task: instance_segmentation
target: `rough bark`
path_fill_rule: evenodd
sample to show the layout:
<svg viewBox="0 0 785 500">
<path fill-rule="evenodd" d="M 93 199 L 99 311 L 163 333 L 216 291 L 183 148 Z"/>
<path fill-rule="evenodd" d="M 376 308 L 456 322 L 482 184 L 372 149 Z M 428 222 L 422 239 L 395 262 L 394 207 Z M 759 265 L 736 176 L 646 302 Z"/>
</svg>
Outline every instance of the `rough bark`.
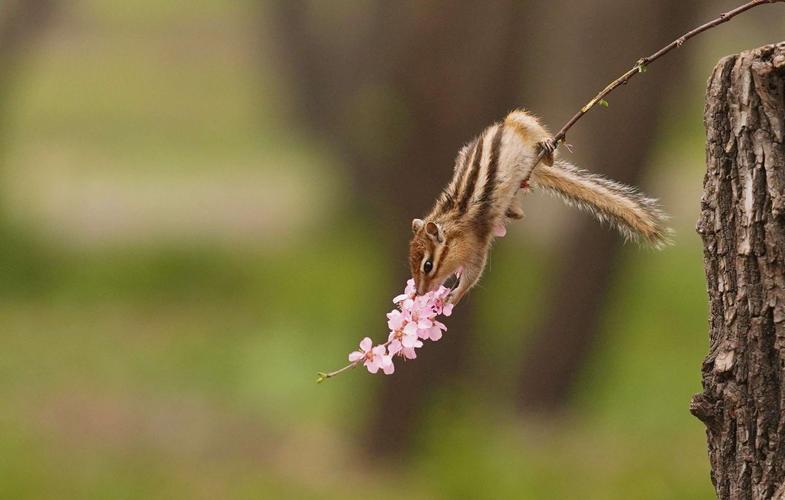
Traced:
<svg viewBox="0 0 785 500">
<path fill-rule="evenodd" d="M 744 499 L 783 498 L 785 494 L 785 301 L 785 113 L 785 42 L 723 58 L 716 67 L 709 81 L 704 119 L 707 135 L 707 170 L 697 230 L 702 237 L 710 308 L 710 350 L 702 365 L 703 392 L 694 396 L 689 410 L 706 425 L 712 482 L 720 499 Z"/>
</svg>

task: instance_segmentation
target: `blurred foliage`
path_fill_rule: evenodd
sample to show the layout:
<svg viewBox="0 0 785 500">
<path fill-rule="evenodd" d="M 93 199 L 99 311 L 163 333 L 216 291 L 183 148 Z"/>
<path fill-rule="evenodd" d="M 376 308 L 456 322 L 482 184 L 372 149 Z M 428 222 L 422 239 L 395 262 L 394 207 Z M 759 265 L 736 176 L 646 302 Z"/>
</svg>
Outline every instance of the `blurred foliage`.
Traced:
<svg viewBox="0 0 785 500">
<path fill-rule="evenodd" d="M 342 365 L 346 354 L 364 334 L 383 335 L 383 315 L 395 290 L 381 289 L 390 259 L 405 267 L 404 243 L 388 241 L 368 214 L 354 215 L 333 156 L 321 145 L 292 128 L 286 110 L 287 91 L 258 27 L 264 24 L 264 4 L 202 0 L 188 4 L 83 0 L 64 9 L 55 27 L 18 71 L 2 173 L 6 219 L 0 226 L 0 487 L 3 498 L 630 498 L 711 498 L 703 428 L 687 411 L 690 395 L 699 389 L 699 367 L 706 348 L 706 309 L 699 239 L 690 231 L 696 215 L 702 156 L 700 109 L 702 68 L 685 91 L 662 135 L 654 162 L 663 166 L 652 181 L 674 212 L 678 245 L 660 253 L 627 249 L 604 324 L 606 333 L 582 376 L 573 411 L 557 418 L 520 420 L 512 411 L 519 351 L 538 324 L 549 269 L 558 264 L 544 245 L 522 244 L 513 236 L 497 246 L 487 278 L 473 296 L 479 307 L 471 369 L 432 403 L 414 455 L 403 463 L 378 465 L 358 452 L 359 432 L 378 379 L 356 372 L 317 387 L 314 373 Z M 191 236 L 117 241 L 79 235 L 93 230 L 88 219 L 68 215 L 70 195 L 41 182 L 53 172 L 89 183 L 90 179 L 183 179 L 207 171 L 218 182 L 229 172 L 291 177 L 304 203 L 290 203 L 274 214 L 250 212 L 243 217 L 298 220 L 285 230 L 227 241 L 208 232 L 200 233 L 198 215 L 177 222 L 196 228 Z M 280 184 L 252 181 L 261 198 L 279 190 Z M 718 54 L 705 47 L 694 56 L 710 67 Z M 39 210 L 40 201 L 52 199 L 55 209 Z M 161 199 L 161 211 L 177 200 Z"/>
</svg>

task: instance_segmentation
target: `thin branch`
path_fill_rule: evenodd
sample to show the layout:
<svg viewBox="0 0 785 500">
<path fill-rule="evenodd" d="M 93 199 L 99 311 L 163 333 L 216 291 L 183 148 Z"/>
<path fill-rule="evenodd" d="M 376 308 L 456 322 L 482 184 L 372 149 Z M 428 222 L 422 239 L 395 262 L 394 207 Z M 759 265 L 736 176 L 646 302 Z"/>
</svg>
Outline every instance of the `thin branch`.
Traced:
<svg viewBox="0 0 785 500">
<path fill-rule="evenodd" d="M 356 367 L 359 362 L 353 362 L 347 365 L 342 368 L 329 373 L 319 372 L 318 374 L 317 383 L 321 383 L 328 379 L 333 377 L 343 372 Z"/>
<path fill-rule="evenodd" d="M 674 49 L 680 47 L 688 40 L 701 33 L 726 22 L 744 12 L 760 5 L 774 3 L 785 3 L 785 0 L 754 0 L 722 14 L 718 17 L 688 32 L 649 56 L 639 59 L 634 66 L 604 88 L 574 115 L 570 119 L 557 133 L 551 140 L 554 147 L 563 142 L 569 129 L 597 104 L 608 106 L 604 97 L 620 86 L 625 84 L 636 75 L 646 71 L 647 66 Z M 329 373 L 319 372 L 316 383 L 320 383 L 341 373 L 354 368 L 363 362 L 361 358 L 339 369 Z M 535 162 L 535 168 L 547 153 L 546 149 L 542 148 Z M 389 340 L 382 345 L 386 348 L 392 341 Z"/>
<path fill-rule="evenodd" d="M 318 384 L 343 372 L 356 367 L 358 365 L 363 361 L 362 357 L 361 359 L 351 362 L 347 365 L 341 368 L 331 372 L 326 373 L 324 372 L 318 372 L 318 376 L 316 382 Z M 391 344 L 391 340 L 389 340 L 382 344 L 386 348 Z"/>
<path fill-rule="evenodd" d="M 785 3 L 785 0 L 754 0 L 724 13 L 718 17 L 686 33 L 661 49 L 646 57 L 639 59 L 634 66 L 609 84 L 568 120 L 552 139 L 553 146 L 557 146 L 565 140 L 567 131 L 598 103 L 607 107 L 604 97 L 620 86 L 625 84 L 637 74 L 645 72 L 649 65 L 674 49 L 682 46 L 685 42 L 701 33 L 726 22 L 738 15 L 759 5 L 777 3 Z M 543 148 L 539 154 L 535 163 L 535 168 L 547 153 Z"/>
</svg>

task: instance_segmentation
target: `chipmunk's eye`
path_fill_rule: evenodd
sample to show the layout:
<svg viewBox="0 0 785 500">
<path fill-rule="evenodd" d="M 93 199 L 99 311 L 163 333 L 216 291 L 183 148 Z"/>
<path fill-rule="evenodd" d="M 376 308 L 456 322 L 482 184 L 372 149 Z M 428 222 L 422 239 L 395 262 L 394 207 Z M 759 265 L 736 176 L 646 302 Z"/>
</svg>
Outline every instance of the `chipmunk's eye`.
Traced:
<svg viewBox="0 0 785 500">
<path fill-rule="evenodd" d="M 431 260 L 426 260 L 424 264 L 423 265 L 423 270 L 426 274 L 430 273 L 433 267 L 433 264 Z"/>
</svg>

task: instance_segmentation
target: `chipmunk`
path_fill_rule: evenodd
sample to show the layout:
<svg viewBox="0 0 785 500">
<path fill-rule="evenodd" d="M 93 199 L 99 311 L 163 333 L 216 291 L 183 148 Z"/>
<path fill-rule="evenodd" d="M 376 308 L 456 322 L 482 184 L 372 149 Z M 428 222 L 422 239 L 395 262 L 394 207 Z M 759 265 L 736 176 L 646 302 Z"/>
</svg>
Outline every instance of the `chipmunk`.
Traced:
<svg viewBox="0 0 785 500">
<path fill-rule="evenodd" d="M 409 260 L 418 295 L 434 290 L 451 279 L 455 279 L 449 301 L 456 305 L 481 277 L 493 239 L 505 235 L 507 221 L 523 218 L 523 212 L 515 200 L 518 189 L 531 187 L 544 190 L 560 197 L 568 204 L 584 210 L 620 231 L 625 238 L 645 242 L 655 247 L 666 245 L 669 231 L 664 223 L 666 217 L 659 209 L 655 200 L 646 197 L 633 188 L 590 173 L 556 157 L 555 148 L 548 132 L 535 116 L 522 109 L 510 113 L 503 122 L 491 125 L 476 138 L 461 149 L 456 159 L 453 178 L 438 198 L 433 208 L 425 218 L 412 220 L 413 237 L 410 243 Z M 533 168 L 542 148 L 545 154 L 540 164 Z"/>
</svg>

